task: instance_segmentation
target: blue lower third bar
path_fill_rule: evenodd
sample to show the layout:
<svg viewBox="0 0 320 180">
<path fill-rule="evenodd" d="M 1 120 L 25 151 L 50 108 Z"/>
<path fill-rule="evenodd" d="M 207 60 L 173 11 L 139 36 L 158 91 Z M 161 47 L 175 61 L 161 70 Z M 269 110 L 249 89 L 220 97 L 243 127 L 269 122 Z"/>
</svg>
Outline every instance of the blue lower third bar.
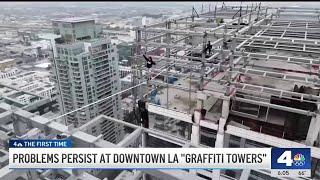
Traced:
<svg viewBox="0 0 320 180">
<path fill-rule="evenodd" d="M 69 137 L 68 139 L 58 140 L 39 139 L 33 140 L 35 139 L 24 139 L 10 140 L 9 143 L 9 148 L 67 148 L 71 147 L 71 140 Z"/>
</svg>

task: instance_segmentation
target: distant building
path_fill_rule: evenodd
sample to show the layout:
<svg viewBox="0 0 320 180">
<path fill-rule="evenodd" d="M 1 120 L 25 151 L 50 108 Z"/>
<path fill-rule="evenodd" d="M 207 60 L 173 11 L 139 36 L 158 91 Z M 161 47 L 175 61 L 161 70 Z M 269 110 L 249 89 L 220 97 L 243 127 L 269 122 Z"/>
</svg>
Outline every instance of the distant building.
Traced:
<svg viewBox="0 0 320 180">
<path fill-rule="evenodd" d="M 10 68 L 12 69 L 7 69 L 3 71 L 0 72 L 0 80 L 3 79 L 5 79 L 13 76 L 19 72 L 20 71 L 16 68 Z"/>
<path fill-rule="evenodd" d="M 36 95 L 48 98 L 51 100 L 56 96 L 56 91 L 54 83 L 49 81 L 49 73 L 43 72 L 32 71 L 26 72 L 20 71 L 16 68 L 11 69 L 13 70 L 6 72 L 8 73 L 0 73 L 0 78 L 2 83 L 9 86 L 23 91 L 30 92 L 34 93 Z M 25 99 L 23 103 L 27 103 L 29 102 L 26 98 L 22 98 Z"/>
<path fill-rule="evenodd" d="M 142 24 L 142 17 L 141 16 L 137 16 L 137 17 L 128 18 L 127 21 L 127 23 L 133 26 L 141 26 Z"/>
<path fill-rule="evenodd" d="M 142 25 L 149 25 L 153 23 L 154 21 L 154 19 L 153 18 L 144 16 L 143 18 L 142 16 Z"/>
<path fill-rule="evenodd" d="M 2 71 L 6 69 L 6 68 L 10 68 L 15 67 L 16 63 L 15 59 L 2 59 L 4 60 L 0 60 L 0 71 Z"/>
<path fill-rule="evenodd" d="M 38 114 L 41 115 L 49 111 L 51 111 L 56 108 L 55 107 L 56 102 L 54 101 L 49 100 L 48 98 L 37 95 L 31 92 L 20 90 L 14 87 L 3 84 L 0 83 L 0 103 L 4 102 L 5 103 L 10 105 L 14 107 L 21 108 L 32 113 Z"/>
<path fill-rule="evenodd" d="M 117 47 L 119 51 L 119 56 L 120 54 L 119 60 L 130 60 L 133 55 L 133 51 L 134 47 L 132 43 L 124 42 L 117 44 Z M 131 63 L 132 62 L 128 61 L 127 65 L 130 65 Z"/>
<path fill-rule="evenodd" d="M 131 74 L 132 70 L 131 67 L 125 66 L 119 66 L 120 78 L 123 78 L 129 74 Z"/>
<path fill-rule="evenodd" d="M 125 76 L 126 77 L 121 78 L 121 89 L 124 90 L 130 88 L 132 85 L 132 74 L 129 74 Z M 130 92 L 131 91 L 127 92 L 130 93 Z"/>
</svg>

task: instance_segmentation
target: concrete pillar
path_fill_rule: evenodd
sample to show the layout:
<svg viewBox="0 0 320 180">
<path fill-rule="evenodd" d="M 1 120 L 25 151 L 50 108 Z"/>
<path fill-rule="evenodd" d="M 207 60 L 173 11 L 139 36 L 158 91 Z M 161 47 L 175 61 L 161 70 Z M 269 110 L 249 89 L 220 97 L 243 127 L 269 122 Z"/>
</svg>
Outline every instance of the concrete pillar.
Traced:
<svg viewBox="0 0 320 180">
<path fill-rule="evenodd" d="M 224 127 L 226 123 L 229 113 L 229 102 L 228 100 L 224 100 L 223 103 L 222 107 L 222 111 L 221 118 L 220 117 L 219 123 L 218 132 L 223 133 L 224 131 Z"/>
<path fill-rule="evenodd" d="M 191 143 L 195 145 L 199 145 L 200 143 L 200 126 L 197 124 L 193 124 L 192 127 L 191 139 Z"/>
<path fill-rule="evenodd" d="M 223 148 L 224 142 L 224 135 L 225 134 L 221 133 L 218 132 L 216 137 L 215 148 Z"/>
<path fill-rule="evenodd" d="M 248 23 L 248 24 L 252 24 L 249 22 L 251 22 L 252 14 L 253 4 L 252 4 L 249 16 Z"/>
<path fill-rule="evenodd" d="M 224 148 L 228 148 L 229 147 L 230 139 L 230 134 L 225 133 L 224 135 L 224 139 L 223 146 Z"/>
<path fill-rule="evenodd" d="M 142 142 L 141 143 L 143 148 L 147 147 L 146 146 L 146 142 L 147 144 L 146 140 L 147 142 L 146 136 L 149 136 L 144 132 L 141 133 Z M 143 173 L 142 178 L 142 180 L 147 180 L 147 174 Z"/>
<path fill-rule="evenodd" d="M 257 23 L 259 21 L 260 11 L 260 5 L 262 4 L 259 4 L 257 16 Z"/>
<path fill-rule="evenodd" d="M 202 57 L 201 64 L 202 64 L 201 67 L 200 73 L 201 75 L 199 87 L 199 90 L 202 91 L 203 89 L 204 84 L 205 68 L 205 63 L 206 53 L 207 39 L 208 41 L 207 37 L 207 33 L 205 32 L 204 31 L 202 42 L 203 40 L 202 54 L 201 59 Z"/>
<path fill-rule="evenodd" d="M 196 107 L 200 109 L 202 108 L 203 102 L 203 101 L 198 99 L 197 102 Z"/>
<path fill-rule="evenodd" d="M 248 180 L 250 175 L 251 170 L 249 169 L 243 169 L 243 171 L 242 172 L 239 180 Z"/>
<path fill-rule="evenodd" d="M 17 116 L 16 118 L 14 114 L 13 116 L 13 123 L 14 133 L 18 136 L 22 136 L 26 131 L 24 124 L 20 120 L 19 121 Z"/>
<path fill-rule="evenodd" d="M 223 134 L 224 132 L 224 127 L 226 123 L 226 119 L 221 117 L 219 120 L 218 131 L 218 133 Z"/>
<path fill-rule="evenodd" d="M 267 17 L 268 9 L 267 7 L 265 13 L 265 19 Z"/>
<path fill-rule="evenodd" d="M 146 140 L 147 142 L 146 136 L 148 135 L 144 132 L 141 133 L 142 142 L 142 146 L 143 148 L 146 147 L 147 143 Z"/>
<path fill-rule="evenodd" d="M 241 21 L 242 23 L 242 18 L 240 16 L 238 19 L 237 31 L 239 31 L 241 26 L 240 25 Z"/>
<path fill-rule="evenodd" d="M 50 131 L 51 133 L 50 129 L 47 124 L 46 124 L 44 128 L 44 132 L 46 136 L 50 135 Z"/>
<path fill-rule="evenodd" d="M 224 145 L 224 128 L 229 114 L 229 110 L 230 98 L 227 98 L 223 100 L 222 108 L 222 112 L 221 117 L 219 121 L 218 130 L 215 145 L 216 148 L 222 148 Z M 229 138 L 227 140 L 229 143 Z"/>
<path fill-rule="evenodd" d="M 318 114 L 317 113 L 316 117 L 312 117 L 309 127 L 307 136 L 306 141 L 306 145 L 313 146 L 313 145 L 317 138 L 320 130 L 320 115 Z"/>
<path fill-rule="evenodd" d="M 234 52 L 235 51 L 231 50 L 231 55 L 229 57 L 229 63 L 230 71 L 232 71 L 234 66 L 234 62 L 233 64 L 234 60 Z M 229 83 L 231 82 L 232 78 L 232 73 L 230 72 L 228 72 L 226 79 L 228 82 Z M 235 47 L 233 42 L 232 45 L 233 46 L 232 49 L 236 48 Z M 234 42 L 234 41 L 235 40 L 231 41 Z M 226 93 L 229 94 L 229 92 Z"/>
<path fill-rule="evenodd" d="M 232 52 L 231 50 L 232 54 L 232 58 L 234 55 L 234 51 L 236 48 L 237 47 L 236 36 L 234 35 L 232 39 L 232 43 L 231 48 Z M 231 65 L 233 65 L 232 63 Z"/>
<path fill-rule="evenodd" d="M 240 141 L 240 148 L 244 148 L 245 146 L 246 139 L 245 138 L 241 138 Z"/>
<path fill-rule="evenodd" d="M 278 7 L 276 14 L 277 12 L 277 19 L 279 22 L 280 13 L 280 9 Z"/>
<path fill-rule="evenodd" d="M 227 119 L 229 114 L 230 99 L 228 96 L 226 100 L 225 98 L 223 101 L 222 109 L 222 113 L 221 117 L 225 119 Z"/>
</svg>

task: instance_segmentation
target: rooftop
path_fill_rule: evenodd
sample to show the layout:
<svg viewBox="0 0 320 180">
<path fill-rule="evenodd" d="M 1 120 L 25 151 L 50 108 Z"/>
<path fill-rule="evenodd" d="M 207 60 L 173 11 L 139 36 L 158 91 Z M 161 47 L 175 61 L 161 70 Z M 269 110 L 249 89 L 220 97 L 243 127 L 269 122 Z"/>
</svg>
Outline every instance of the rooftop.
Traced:
<svg viewBox="0 0 320 180">
<path fill-rule="evenodd" d="M 91 21 L 96 21 L 92 18 L 86 17 L 68 17 L 70 18 L 55 19 L 51 20 L 55 22 L 59 22 L 74 23 L 84 22 Z"/>
<path fill-rule="evenodd" d="M 0 64 L 3 63 L 12 62 L 16 60 L 14 59 L 2 59 L 4 60 L 0 60 Z"/>
</svg>

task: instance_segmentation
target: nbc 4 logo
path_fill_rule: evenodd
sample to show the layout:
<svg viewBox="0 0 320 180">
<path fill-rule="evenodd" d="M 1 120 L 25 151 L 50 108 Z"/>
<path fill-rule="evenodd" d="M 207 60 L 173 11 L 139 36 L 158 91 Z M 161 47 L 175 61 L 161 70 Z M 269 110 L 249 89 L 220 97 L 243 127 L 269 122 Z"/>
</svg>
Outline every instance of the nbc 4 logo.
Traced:
<svg viewBox="0 0 320 180">
<path fill-rule="evenodd" d="M 24 144 L 15 142 L 14 141 L 13 146 L 18 147 L 23 147 L 23 145 Z"/>
<path fill-rule="evenodd" d="M 271 169 L 311 169 L 311 149 L 309 148 L 272 148 L 271 151 L 272 158 L 271 159 Z"/>
<path fill-rule="evenodd" d="M 293 159 L 290 157 L 292 157 L 291 155 L 291 151 L 284 151 L 282 155 L 277 159 L 277 163 L 285 163 L 287 167 L 288 166 L 292 166 L 292 164 L 295 166 L 303 166 L 305 164 L 305 160 L 306 160 L 303 154 L 299 153 L 298 153 L 294 155 Z"/>
</svg>

